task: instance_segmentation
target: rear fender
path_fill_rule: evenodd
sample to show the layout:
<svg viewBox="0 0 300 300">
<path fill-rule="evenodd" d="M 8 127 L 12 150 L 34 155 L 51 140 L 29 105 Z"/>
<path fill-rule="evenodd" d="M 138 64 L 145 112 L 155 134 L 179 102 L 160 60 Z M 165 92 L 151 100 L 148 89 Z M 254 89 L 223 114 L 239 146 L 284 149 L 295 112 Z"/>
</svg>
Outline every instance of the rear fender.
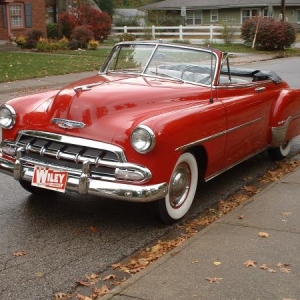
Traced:
<svg viewBox="0 0 300 300">
<path fill-rule="evenodd" d="M 269 125 L 271 130 L 270 135 L 270 147 L 277 147 L 281 145 L 286 141 L 290 140 L 296 136 L 300 135 L 300 89 L 286 89 L 281 91 L 277 101 L 275 102 L 270 114 L 270 120 Z"/>
</svg>

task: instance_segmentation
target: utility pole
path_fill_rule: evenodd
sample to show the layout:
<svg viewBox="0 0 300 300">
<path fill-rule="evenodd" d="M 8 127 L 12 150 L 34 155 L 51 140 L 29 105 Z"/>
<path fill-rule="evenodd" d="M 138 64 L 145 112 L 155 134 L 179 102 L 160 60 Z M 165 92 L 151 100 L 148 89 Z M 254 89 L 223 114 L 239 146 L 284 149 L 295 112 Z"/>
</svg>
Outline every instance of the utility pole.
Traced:
<svg viewBox="0 0 300 300">
<path fill-rule="evenodd" d="M 281 13 L 282 17 L 281 21 L 285 21 L 285 0 L 281 0 Z"/>
</svg>

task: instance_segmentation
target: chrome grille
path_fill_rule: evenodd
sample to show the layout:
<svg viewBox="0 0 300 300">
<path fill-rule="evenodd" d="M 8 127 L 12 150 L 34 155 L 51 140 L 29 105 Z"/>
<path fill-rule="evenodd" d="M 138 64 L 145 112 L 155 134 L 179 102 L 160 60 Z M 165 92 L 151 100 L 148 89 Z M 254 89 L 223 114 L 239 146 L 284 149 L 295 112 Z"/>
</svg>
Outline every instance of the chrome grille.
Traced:
<svg viewBox="0 0 300 300">
<path fill-rule="evenodd" d="M 56 167 L 68 168 L 71 172 L 76 173 L 81 171 L 83 162 L 90 162 L 90 171 L 92 176 L 98 178 L 104 178 L 114 180 L 115 169 L 120 161 L 120 153 L 117 153 L 108 149 L 101 149 L 90 147 L 91 141 L 82 139 L 74 138 L 74 144 L 60 141 L 55 137 L 60 137 L 62 136 L 35 134 L 31 135 L 30 132 L 25 131 L 23 135 L 21 132 L 15 145 L 19 148 L 25 149 L 21 159 L 26 166 L 33 168 L 35 164 L 41 163 L 44 164 L 49 164 Z M 69 137 L 65 140 L 72 143 L 73 138 Z M 78 144 L 79 140 L 83 144 Z"/>
</svg>

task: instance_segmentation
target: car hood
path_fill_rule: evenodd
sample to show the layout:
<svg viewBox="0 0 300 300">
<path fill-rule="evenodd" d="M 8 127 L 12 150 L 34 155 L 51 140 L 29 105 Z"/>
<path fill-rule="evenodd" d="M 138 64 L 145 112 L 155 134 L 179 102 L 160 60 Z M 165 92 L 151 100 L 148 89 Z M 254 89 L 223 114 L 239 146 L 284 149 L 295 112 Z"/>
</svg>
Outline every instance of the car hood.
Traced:
<svg viewBox="0 0 300 300">
<path fill-rule="evenodd" d="M 209 96 L 209 89 L 205 87 L 185 83 L 179 80 L 177 81 L 160 79 L 151 77 L 115 75 L 109 76 L 97 75 L 76 82 L 67 86 L 58 92 L 43 114 L 41 110 L 45 109 L 43 105 L 39 106 L 31 115 L 30 121 L 30 125 L 36 129 L 47 130 L 57 132 L 66 132 L 71 135 L 84 137 L 91 139 L 100 139 L 106 142 L 111 142 L 118 129 L 122 128 L 125 130 L 139 123 L 148 118 L 176 110 L 180 107 L 194 105 L 196 100 L 201 100 L 199 96 L 207 93 L 207 96 L 203 96 L 207 100 Z M 62 125 L 53 123 L 53 119 L 76 121 L 75 128 L 61 128 Z M 85 128 L 77 128 L 78 123 L 83 123 Z"/>
</svg>

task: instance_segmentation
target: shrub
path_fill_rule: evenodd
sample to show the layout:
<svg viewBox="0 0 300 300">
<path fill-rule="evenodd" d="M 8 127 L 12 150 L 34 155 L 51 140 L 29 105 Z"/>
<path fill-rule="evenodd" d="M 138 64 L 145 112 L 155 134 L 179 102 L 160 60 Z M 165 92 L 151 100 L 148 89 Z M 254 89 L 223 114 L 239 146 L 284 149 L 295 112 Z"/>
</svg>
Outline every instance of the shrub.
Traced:
<svg viewBox="0 0 300 300">
<path fill-rule="evenodd" d="M 30 49 L 36 48 L 36 46 L 40 38 L 43 37 L 43 33 L 41 31 L 37 30 L 33 30 L 27 33 L 25 48 Z"/>
<path fill-rule="evenodd" d="M 38 51 L 45 52 L 52 52 L 58 50 L 67 50 L 69 41 L 64 37 L 63 39 L 57 40 L 53 40 L 44 38 L 40 38 L 36 46 L 36 48 Z"/>
<path fill-rule="evenodd" d="M 80 48 L 80 44 L 78 40 L 71 40 L 70 42 L 69 40 L 68 47 L 70 50 L 76 50 L 79 48 Z"/>
<path fill-rule="evenodd" d="M 61 39 L 57 41 L 57 49 L 60 50 L 67 50 L 68 48 L 69 40 L 65 37 L 61 38 Z"/>
<path fill-rule="evenodd" d="M 86 5 L 82 5 L 77 9 L 78 15 L 78 19 L 79 25 L 88 25 L 90 29 L 93 33 L 96 40 L 102 41 L 107 38 L 107 37 L 111 31 L 111 22 L 112 22 L 111 18 L 107 13 L 99 11 L 99 10 L 93 7 L 88 4 L 84 4 Z"/>
<path fill-rule="evenodd" d="M 72 40 L 76 40 L 80 43 L 80 47 L 83 48 L 87 48 L 88 42 L 94 38 L 93 32 L 86 26 L 82 25 L 83 26 L 78 26 L 74 28 L 72 32 L 71 37 Z"/>
<path fill-rule="evenodd" d="M 73 30 L 79 26 L 87 26 L 93 33 L 95 39 L 99 41 L 105 40 L 111 31 L 111 25 L 112 21 L 110 16 L 106 13 L 100 11 L 87 3 L 84 3 L 76 7 L 73 7 L 70 11 L 59 14 L 58 23 L 59 21 L 60 34 L 70 38 Z"/>
<path fill-rule="evenodd" d="M 23 35 L 19 35 L 21 36 L 16 37 L 15 41 L 18 47 L 23 48 L 21 49 L 25 48 L 26 43 L 26 39 Z"/>
<path fill-rule="evenodd" d="M 119 40 L 120 42 L 125 41 L 132 41 L 136 40 L 136 37 L 134 35 L 126 33 L 125 33 L 121 35 L 119 35 Z"/>
<path fill-rule="evenodd" d="M 236 30 L 234 26 L 231 26 L 226 24 L 222 27 L 221 31 L 221 35 L 220 36 L 224 43 L 227 44 L 231 44 L 233 42 L 234 38 L 234 34 Z"/>
<path fill-rule="evenodd" d="M 89 48 L 92 50 L 97 50 L 98 46 L 99 46 L 99 42 L 93 39 L 94 40 L 90 40 L 89 43 Z"/>
<path fill-rule="evenodd" d="M 289 47 L 294 43 L 296 39 L 296 35 L 295 30 L 291 24 L 287 22 L 280 21 L 276 21 L 272 19 L 266 18 L 254 18 L 248 20 L 242 25 L 241 32 L 241 37 L 245 42 L 247 44 L 252 44 L 255 38 L 255 47 L 266 50 L 284 50 L 285 48 Z"/>
<path fill-rule="evenodd" d="M 75 15 L 71 14 L 70 12 L 66 11 L 67 12 L 60 13 L 58 18 L 58 22 L 59 36 L 64 36 L 68 38 L 70 38 L 72 31 L 75 27 L 79 25 Z"/>
<path fill-rule="evenodd" d="M 49 43 L 48 39 L 40 38 L 36 46 L 36 47 L 38 51 L 46 52 L 50 52 L 52 51 L 50 41 Z"/>
<path fill-rule="evenodd" d="M 60 36 L 59 35 L 58 24 L 56 23 L 49 23 L 51 24 L 47 24 L 47 38 L 56 39 Z"/>
</svg>

